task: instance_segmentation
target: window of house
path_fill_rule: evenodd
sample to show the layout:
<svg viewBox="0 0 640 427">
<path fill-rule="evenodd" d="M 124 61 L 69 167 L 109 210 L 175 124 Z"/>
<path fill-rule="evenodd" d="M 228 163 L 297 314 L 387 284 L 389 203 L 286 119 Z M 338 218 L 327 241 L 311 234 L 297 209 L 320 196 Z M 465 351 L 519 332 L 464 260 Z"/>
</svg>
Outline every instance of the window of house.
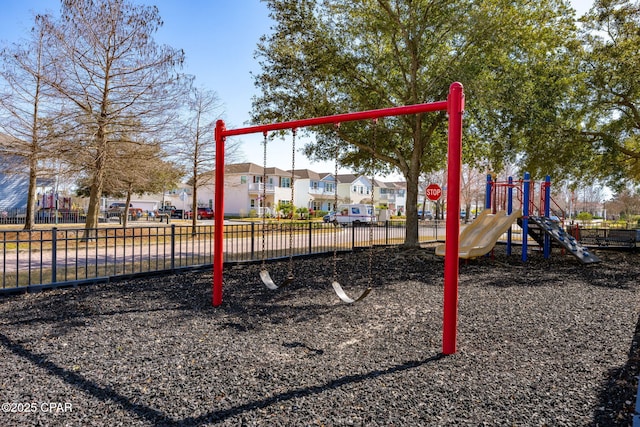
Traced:
<svg viewBox="0 0 640 427">
<path fill-rule="evenodd" d="M 247 182 L 247 176 L 241 176 L 240 179 L 241 184 L 246 184 Z"/>
<path fill-rule="evenodd" d="M 333 183 L 325 183 L 325 191 L 329 192 L 333 192 L 334 191 L 334 187 Z"/>
<path fill-rule="evenodd" d="M 289 177 L 281 177 L 281 187 L 286 188 L 290 188 L 291 186 L 291 178 Z"/>
<path fill-rule="evenodd" d="M 253 182 L 256 183 L 260 183 L 262 182 L 262 178 L 264 177 L 258 175 L 257 176 L 253 176 Z"/>
<path fill-rule="evenodd" d="M 254 199 L 250 199 L 250 206 L 251 208 L 255 208 L 256 206 L 256 200 Z"/>
</svg>

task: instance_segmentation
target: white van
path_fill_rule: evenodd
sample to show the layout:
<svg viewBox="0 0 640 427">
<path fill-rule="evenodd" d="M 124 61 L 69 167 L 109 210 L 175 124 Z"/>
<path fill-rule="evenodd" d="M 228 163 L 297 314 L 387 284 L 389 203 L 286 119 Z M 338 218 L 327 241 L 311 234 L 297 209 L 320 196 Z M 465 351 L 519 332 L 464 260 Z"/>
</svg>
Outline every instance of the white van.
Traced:
<svg viewBox="0 0 640 427">
<path fill-rule="evenodd" d="M 349 204 L 345 205 L 339 205 L 335 215 L 334 223 L 345 225 L 351 223 L 356 226 L 365 223 L 369 224 L 375 221 L 374 210 L 372 205 L 362 204 Z"/>
</svg>

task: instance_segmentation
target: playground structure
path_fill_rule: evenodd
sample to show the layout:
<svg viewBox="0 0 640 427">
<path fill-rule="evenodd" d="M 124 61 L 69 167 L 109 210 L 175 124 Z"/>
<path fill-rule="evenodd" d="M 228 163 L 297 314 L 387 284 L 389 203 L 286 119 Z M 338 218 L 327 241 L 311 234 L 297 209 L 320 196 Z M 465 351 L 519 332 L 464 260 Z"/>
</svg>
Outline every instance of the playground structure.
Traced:
<svg viewBox="0 0 640 427">
<path fill-rule="evenodd" d="M 215 131 L 216 153 L 215 197 L 215 218 L 212 298 L 213 307 L 222 305 L 222 296 L 224 261 L 223 247 L 224 231 L 224 187 L 225 141 L 227 137 L 249 134 L 324 125 L 329 124 L 335 126 L 343 122 L 380 119 L 384 117 L 446 111 L 449 119 L 448 132 L 447 176 L 449 188 L 447 199 L 447 206 L 460 210 L 460 195 L 462 140 L 462 118 L 464 111 L 464 95 L 462 83 L 455 82 L 450 85 L 447 100 L 436 102 L 327 116 L 227 130 L 223 120 L 217 120 Z M 445 258 L 443 316 L 443 354 L 453 354 L 456 350 L 458 292 L 458 262 L 457 258 L 459 225 L 458 219 L 452 216 L 446 220 L 446 234 L 451 237 L 446 241 Z"/>
<path fill-rule="evenodd" d="M 503 234 L 508 231 L 522 214 L 520 210 L 516 210 L 509 214 L 504 210 L 492 214 L 490 209 L 484 209 L 476 219 L 461 232 L 459 240 L 459 258 L 466 259 L 475 258 L 489 253 Z M 438 245 L 436 248 L 436 255 L 444 256 L 444 245 Z"/>
<path fill-rule="evenodd" d="M 550 258 L 552 246 L 557 246 L 578 259 L 583 264 L 596 263 L 600 260 L 574 237 L 565 232 L 563 225 L 565 214 L 551 198 L 551 180 L 548 175 L 540 185 L 536 204 L 536 183 L 530 180 L 530 173 L 525 173 L 523 180 L 515 181 L 510 176 L 507 181 L 495 181 L 491 175 L 487 175 L 485 207 L 481 215 L 462 231 L 459 240 L 459 258 L 467 259 L 481 256 L 490 252 L 503 234 L 507 232 L 506 245 L 507 256 L 512 254 L 512 224 L 517 223 L 522 229 L 522 261 L 526 263 L 528 255 L 528 236 L 536 241 L 542 250 L 545 259 Z M 436 248 L 436 255 L 445 255 L 442 244 Z M 514 210 L 514 192 L 520 208 Z"/>
</svg>

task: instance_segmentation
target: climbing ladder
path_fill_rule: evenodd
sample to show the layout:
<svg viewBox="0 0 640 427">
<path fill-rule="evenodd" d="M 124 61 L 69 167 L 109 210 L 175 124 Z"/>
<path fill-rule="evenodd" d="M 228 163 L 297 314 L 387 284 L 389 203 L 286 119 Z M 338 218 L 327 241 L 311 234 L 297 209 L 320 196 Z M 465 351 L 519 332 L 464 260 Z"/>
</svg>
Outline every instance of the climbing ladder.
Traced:
<svg viewBox="0 0 640 427">
<path fill-rule="evenodd" d="M 586 264 L 596 263 L 600 261 L 598 257 L 591 253 L 586 247 L 581 244 L 573 237 L 565 232 L 560 222 L 547 217 L 534 216 L 530 216 L 528 226 L 528 234 L 542 247 L 544 243 L 545 236 L 549 236 L 555 244 L 565 249 L 569 253 L 578 259 L 581 263 Z M 522 227 L 522 220 L 519 218 L 518 222 Z"/>
</svg>

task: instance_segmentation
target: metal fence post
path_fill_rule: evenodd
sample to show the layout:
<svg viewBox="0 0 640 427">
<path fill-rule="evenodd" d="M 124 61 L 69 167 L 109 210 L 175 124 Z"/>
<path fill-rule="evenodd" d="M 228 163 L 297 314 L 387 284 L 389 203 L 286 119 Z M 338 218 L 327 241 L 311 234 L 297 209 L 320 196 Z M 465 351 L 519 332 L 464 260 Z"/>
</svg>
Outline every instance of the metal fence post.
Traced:
<svg viewBox="0 0 640 427">
<path fill-rule="evenodd" d="M 250 252 L 251 254 L 249 259 L 254 260 L 255 254 L 255 222 L 252 221 L 250 224 L 251 224 L 250 231 L 251 229 L 251 239 L 250 237 L 251 243 L 251 247 Z"/>
<path fill-rule="evenodd" d="M 352 231 L 352 253 L 355 249 L 355 228 L 354 223 L 352 223 L 350 224 Z"/>
<path fill-rule="evenodd" d="M 528 229 L 530 202 L 530 174 L 526 171 L 524 175 L 523 186 L 523 203 L 522 230 L 522 262 L 526 262 L 528 257 Z"/>
<path fill-rule="evenodd" d="M 52 227 L 52 254 L 51 275 L 52 273 L 51 283 L 57 283 L 57 227 Z"/>
<path fill-rule="evenodd" d="M 171 261 L 170 263 L 172 272 L 175 268 L 175 232 L 176 228 L 175 224 L 171 224 L 171 256 L 170 254 Z"/>
<path fill-rule="evenodd" d="M 385 220 L 385 245 L 388 245 L 389 243 L 389 220 Z"/>
<path fill-rule="evenodd" d="M 308 223 L 309 228 L 308 226 L 308 253 L 311 254 L 312 252 L 312 223 L 310 220 Z"/>
</svg>

